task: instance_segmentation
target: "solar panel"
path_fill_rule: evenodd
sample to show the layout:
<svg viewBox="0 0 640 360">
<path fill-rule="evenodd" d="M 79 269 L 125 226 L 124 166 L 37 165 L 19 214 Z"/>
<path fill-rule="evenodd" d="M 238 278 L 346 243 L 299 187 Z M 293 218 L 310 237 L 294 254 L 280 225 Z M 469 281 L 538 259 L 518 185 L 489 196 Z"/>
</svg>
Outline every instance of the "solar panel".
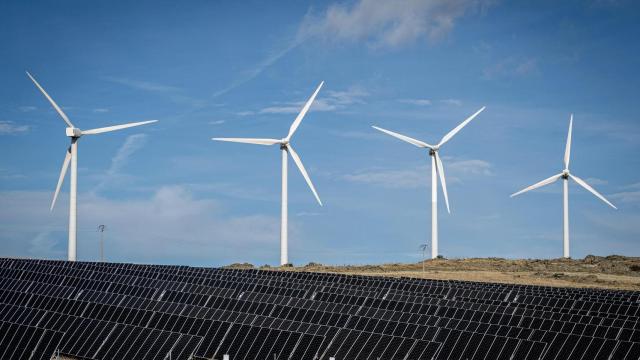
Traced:
<svg viewBox="0 0 640 360">
<path fill-rule="evenodd" d="M 87 359 L 140 358 L 207 359 L 229 354 L 232 359 L 326 359 L 331 356 L 341 359 L 548 359 L 637 358 L 640 336 L 638 317 L 640 294 L 636 292 L 429 280 L 384 278 L 330 274 L 127 264 L 0 259 L 0 320 L 6 331 L 0 333 L 0 353 L 6 358 L 29 358 L 28 352 L 43 349 L 48 359 L 56 350 L 66 356 Z"/>
</svg>

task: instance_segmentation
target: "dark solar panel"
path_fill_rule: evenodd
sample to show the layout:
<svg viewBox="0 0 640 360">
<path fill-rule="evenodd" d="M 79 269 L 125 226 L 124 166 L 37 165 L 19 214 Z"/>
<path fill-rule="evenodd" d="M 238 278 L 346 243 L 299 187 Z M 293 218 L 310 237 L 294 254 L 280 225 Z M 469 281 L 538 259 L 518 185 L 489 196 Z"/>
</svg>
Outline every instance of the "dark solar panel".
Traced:
<svg viewBox="0 0 640 360">
<path fill-rule="evenodd" d="M 148 359 L 220 359 L 226 353 L 233 359 L 327 359 L 331 356 L 341 359 L 638 359 L 640 333 L 638 317 L 640 294 L 635 292 L 396 278 L 384 278 L 330 274 L 127 264 L 0 259 L 0 358 L 50 358 L 55 353 L 78 359 L 111 359 L 115 358 Z"/>
</svg>

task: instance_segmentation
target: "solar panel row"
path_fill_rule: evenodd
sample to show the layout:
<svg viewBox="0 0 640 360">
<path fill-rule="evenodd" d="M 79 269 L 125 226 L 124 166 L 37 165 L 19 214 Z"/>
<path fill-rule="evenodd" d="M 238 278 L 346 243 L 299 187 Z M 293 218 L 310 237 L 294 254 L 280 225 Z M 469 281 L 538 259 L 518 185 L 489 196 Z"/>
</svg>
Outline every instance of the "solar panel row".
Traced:
<svg viewBox="0 0 640 360">
<path fill-rule="evenodd" d="M 558 288 L 531 286 L 290 272 L 201 268 L 176 266 L 0 259 L 0 321 L 20 333 L 20 341 L 0 342 L 0 351 L 12 359 L 49 358 L 56 350 L 65 356 L 81 359 L 221 359 L 224 353 L 234 359 L 373 359 L 638 359 L 640 352 L 640 292 Z"/>
</svg>

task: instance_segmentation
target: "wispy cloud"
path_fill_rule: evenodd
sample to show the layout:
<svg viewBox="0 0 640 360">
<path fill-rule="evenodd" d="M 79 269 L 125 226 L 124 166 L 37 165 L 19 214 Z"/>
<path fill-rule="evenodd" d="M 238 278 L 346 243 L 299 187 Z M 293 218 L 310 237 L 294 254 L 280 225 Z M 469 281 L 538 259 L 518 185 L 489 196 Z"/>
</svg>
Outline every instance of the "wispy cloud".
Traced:
<svg viewBox="0 0 640 360">
<path fill-rule="evenodd" d="M 16 173 L 7 169 L 0 168 L 0 180 L 8 180 L 21 179 L 26 177 L 26 176 L 22 174 Z"/>
<path fill-rule="evenodd" d="M 424 187 L 427 181 L 426 179 L 429 173 L 429 168 L 425 166 L 421 166 L 414 169 L 398 170 L 400 169 L 380 169 L 366 170 L 353 174 L 344 175 L 344 179 L 350 182 L 373 185 L 389 188 L 399 188 L 410 189 Z"/>
<path fill-rule="evenodd" d="M 276 259 L 279 222 L 277 217 L 254 215 L 235 216 L 225 212 L 215 199 L 197 197 L 183 186 L 165 186 L 156 190 L 148 197 L 136 199 L 123 199 L 111 200 L 94 193 L 79 193 L 79 210 L 82 214 L 79 225 L 81 244 L 78 248 L 80 257 L 86 260 L 98 258 L 97 237 L 90 234 L 95 232 L 95 224 L 106 224 L 108 230 L 105 252 L 109 260 L 168 262 L 186 258 L 199 263 L 222 264 L 243 260 L 261 259 L 265 261 Z M 52 258 L 63 258 L 66 251 L 67 212 L 62 208 L 50 213 L 47 206 L 52 194 L 48 192 L 0 192 L 0 240 L 7 248 L 14 249 L 12 255 Z M 298 231 L 295 225 L 291 230 Z"/>
<path fill-rule="evenodd" d="M 637 183 L 634 183 L 627 185 L 622 188 L 626 189 L 636 189 L 640 190 L 640 182 L 635 182 Z"/>
<path fill-rule="evenodd" d="M 621 203 L 634 204 L 640 204 L 640 191 L 626 191 L 624 192 L 620 192 L 610 195 L 611 199 L 615 200 Z"/>
<path fill-rule="evenodd" d="M 97 113 L 106 113 L 110 111 L 108 108 L 96 108 L 92 110 L 94 111 L 92 112 Z"/>
<path fill-rule="evenodd" d="M 429 106 L 433 104 L 433 101 L 429 99 L 400 99 L 399 102 L 413 105 L 420 106 Z"/>
<path fill-rule="evenodd" d="M 449 164 L 445 163 L 446 171 L 448 170 L 449 173 L 463 175 L 472 175 L 491 176 L 493 175 L 491 163 L 483 160 L 473 159 L 469 160 L 449 161 Z M 444 160 L 447 161 L 446 157 Z"/>
<path fill-rule="evenodd" d="M 431 168 L 427 165 L 422 165 L 409 169 L 374 169 L 364 170 L 354 174 L 348 174 L 343 176 L 344 179 L 350 182 L 360 183 L 389 188 L 397 188 L 408 189 L 419 188 L 429 186 L 430 182 L 429 178 L 431 173 Z M 469 177 L 486 176 L 493 176 L 492 165 L 487 161 L 475 159 L 467 160 L 453 160 L 444 158 L 444 165 L 447 183 L 448 184 L 460 183 L 462 178 L 468 179 Z"/>
<path fill-rule="evenodd" d="M 214 93 L 212 97 L 218 97 L 252 80 L 287 54 L 307 40 L 315 38 L 333 41 L 366 41 L 374 48 L 397 47 L 424 38 L 434 41 L 443 37 L 453 29 L 455 21 L 470 10 L 478 10 L 482 12 L 493 4 L 494 0 L 401 0 L 390 2 L 371 0 L 359 0 L 350 5 L 336 4 L 330 5 L 326 11 L 320 14 L 308 13 L 302 21 L 295 36 L 290 40 L 285 39 L 280 42 L 286 44 L 266 56 L 263 60 L 244 72 L 228 86 Z"/>
<path fill-rule="evenodd" d="M 195 107 L 202 107 L 206 105 L 206 101 L 186 95 L 184 89 L 174 86 L 151 82 L 119 77 L 106 77 L 105 79 L 108 81 L 126 86 L 138 90 L 154 93 L 166 97 L 176 104 L 186 104 Z"/>
<path fill-rule="evenodd" d="M 64 256 L 64 251 L 56 249 L 57 244 L 57 240 L 51 237 L 52 231 L 50 230 L 44 230 L 38 234 L 29 241 L 29 254 L 33 256 L 41 256 L 42 254 L 46 254 L 50 257 L 55 258 L 60 258 Z"/>
<path fill-rule="evenodd" d="M 424 99 L 400 99 L 399 102 L 413 105 L 418 106 L 429 106 L 433 105 L 437 103 L 444 105 L 457 106 L 462 106 L 462 101 L 458 99 L 442 99 L 438 100 Z"/>
<path fill-rule="evenodd" d="M 327 91 L 326 95 L 317 98 L 311 106 L 310 111 L 335 111 L 344 109 L 351 105 L 364 103 L 364 99 L 370 94 L 363 89 L 355 86 L 343 91 Z M 244 111 L 236 114 L 243 116 L 257 114 L 294 114 L 300 112 L 306 100 L 294 102 L 274 103 L 273 105 L 265 107 L 256 111 Z"/>
<path fill-rule="evenodd" d="M 301 43 L 302 38 L 296 38 L 288 43 L 286 46 L 270 54 L 263 60 L 257 64 L 252 68 L 245 71 L 234 81 L 228 86 L 216 92 L 212 96 L 214 98 L 227 93 L 232 90 L 248 82 L 256 77 L 266 69 L 272 65 Z"/>
<path fill-rule="evenodd" d="M 589 184 L 593 186 L 607 185 L 609 181 L 598 178 L 592 177 L 590 177 L 584 180 Z"/>
<path fill-rule="evenodd" d="M 490 1 L 467 0 L 450 1 L 444 0 L 401 0 L 393 1 L 359 0 L 354 3 L 330 5 L 326 11 L 320 15 L 308 14 L 299 30 L 299 37 L 318 37 L 328 41 L 365 41 L 374 48 L 389 47 L 398 47 L 425 38 L 431 41 L 441 39 L 453 29 L 456 20 L 461 17 L 470 10 L 477 9 L 483 9 L 492 4 Z"/>
<path fill-rule="evenodd" d="M 484 68 L 482 77 L 487 80 L 491 80 L 495 79 L 504 78 L 523 77 L 529 75 L 539 73 L 538 60 L 534 58 L 522 57 L 507 57 L 507 58 Z"/>
<path fill-rule="evenodd" d="M 148 136 L 144 134 L 135 134 L 127 137 L 123 145 L 118 150 L 116 154 L 112 159 L 110 167 L 106 172 L 100 183 L 96 186 L 95 191 L 100 191 L 110 183 L 114 182 L 123 177 L 121 172 L 131 156 L 145 145 Z"/>
<path fill-rule="evenodd" d="M 37 110 L 37 107 L 33 106 L 20 106 L 18 109 L 19 111 L 24 112 L 29 112 Z"/>
<path fill-rule="evenodd" d="M 380 139 L 380 133 L 372 129 L 369 131 L 341 131 L 331 130 L 329 131 L 332 136 L 337 136 L 345 138 L 353 139 L 357 139 L 376 140 Z"/>
<path fill-rule="evenodd" d="M 449 98 L 451 99 L 444 99 L 440 100 L 440 102 L 446 105 L 461 106 L 462 104 L 462 100 Z"/>
<path fill-rule="evenodd" d="M 0 121 L 0 135 L 5 134 L 10 134 L 8 135 L 22 133 L 29 131 L 30 127 L 27 125 L 18 125 L 16 124 L 12 121 Z"/>
<path fill-rule="evenodd" d="M 309 217 L 318 216 L 322 214 L 318 212 L 309 212 L 303 211 L 296 213 L 297 218 L 298 217 Z"/>
<path fill-rule="evenodd" d="M 208 124 L 213 125 L 220 125 L 225 123 L 227 121 L 223 120 L 211 120 L 213 121 L 209 121 Z"/>
</svg>

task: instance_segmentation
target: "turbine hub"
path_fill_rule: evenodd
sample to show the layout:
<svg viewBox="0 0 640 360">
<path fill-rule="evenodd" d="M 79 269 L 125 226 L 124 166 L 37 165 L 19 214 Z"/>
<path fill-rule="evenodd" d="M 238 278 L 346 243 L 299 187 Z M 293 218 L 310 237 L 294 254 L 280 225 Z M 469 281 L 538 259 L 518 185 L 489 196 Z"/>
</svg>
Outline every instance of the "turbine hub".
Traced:
<svg viewBox="0 0 640 360">
<path fill-rule="evenodd" d="M 436 148 L 430 148 L 429 153 L 430 156 L 435 156 L 436 153 L 438 149 Z"/>
<path fill-rule="evenodd" d="M 66 136 L 74 138 L 78 138 L 82 136 L 82 131 L 80 130 L 81 129 L 68 127 L 67 129 L 66 127 Z"/>
<path fill-rule="evenodd" d="M 566 180 L 567 179 L 569 178 L 569 172 L 568 170 L 564 170 L 561 177 Z"/>
</svg>

